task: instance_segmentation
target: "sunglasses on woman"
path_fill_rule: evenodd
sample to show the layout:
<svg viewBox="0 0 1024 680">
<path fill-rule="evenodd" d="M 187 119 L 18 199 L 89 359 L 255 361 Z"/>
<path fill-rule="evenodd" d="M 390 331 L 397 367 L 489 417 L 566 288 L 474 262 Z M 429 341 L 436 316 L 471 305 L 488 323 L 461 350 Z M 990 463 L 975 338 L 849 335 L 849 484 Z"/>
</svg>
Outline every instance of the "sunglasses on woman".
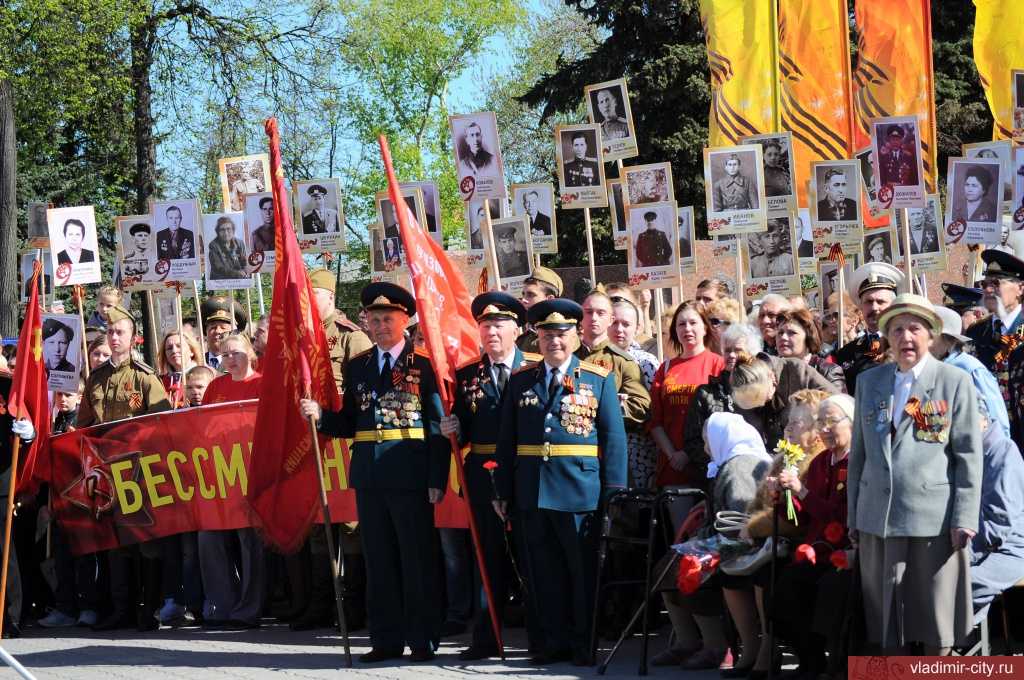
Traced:
<svg viewBox="0 0 1024 680">
<path fill-rule="evenodd" d="M 731 325 L 732 322 L 728 320 L 717 318 L 709 318 L 709 324 L 714 327 L 725 326 L 727 327 Z"/>
</svg>

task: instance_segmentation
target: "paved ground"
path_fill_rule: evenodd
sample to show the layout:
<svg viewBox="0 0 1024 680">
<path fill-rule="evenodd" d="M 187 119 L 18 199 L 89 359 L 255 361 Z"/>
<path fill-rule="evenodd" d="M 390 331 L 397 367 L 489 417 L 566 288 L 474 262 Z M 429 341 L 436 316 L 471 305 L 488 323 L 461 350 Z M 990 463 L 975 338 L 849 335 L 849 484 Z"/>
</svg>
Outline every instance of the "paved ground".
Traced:
<svg viewBox="0 0 1024 680">
<path fill-rule="evenodd" d="M 151 678 L 203 678 L 257 680 L 268 678 L 337 678 L 344 659 L 339 638 L 315 633 L 292 633 L 284 626 L 272 625 L 256 631 L 235 632 L 192 629 L 164 630 L 152 633 L 121 632 L 117 638 L 76 628 L 53 631 L 27 629 L 22 638 L 3 641 L 3 647 L 39 679 L 141 680 Z M 344 677 L 392 679 L 429 678 L 477 678 L 506 677 L 547 679 L 597 677 L 596 668 L 579 668 L 563 663 L 545 669 L 529 666 L 518 630 L 511 630 L 507 661 L 460 663 L 456 655 L 464 646 L 463 638 L 454 638 L 444 643 L 436 660 L 430 664 L 394 664 L 362 665 L 355 661 L 353 668 L 344 670 Z M 634 640 L 619 652 L 604 678 L 637 677 L 640 649 L 639 640 Z M 650 675 L 700 680 L 719 678 L 717 671 L 683 673 L 677 668 L 650 668 Z M 364 630 L 352 638 L 353 656 L 368 649 Z M 652 639 L 652 651 L 662 650 L 665 637 Z M 12 669 L 2 668 L 0 678 L 18 677 Z"/>
</svg>

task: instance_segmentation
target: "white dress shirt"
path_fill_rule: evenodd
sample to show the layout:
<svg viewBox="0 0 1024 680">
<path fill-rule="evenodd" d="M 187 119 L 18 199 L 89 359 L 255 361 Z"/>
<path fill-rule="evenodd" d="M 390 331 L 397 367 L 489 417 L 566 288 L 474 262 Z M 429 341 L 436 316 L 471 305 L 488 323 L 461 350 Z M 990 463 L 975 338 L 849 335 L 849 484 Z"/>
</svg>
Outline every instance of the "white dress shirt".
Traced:
<svg viewBox="0 0 1024 680">
<path fill-rule="evenodd" d="M 905 415 L 904 410 L 909 399 L 913 386 L 931 357 L 930 353 L 926 353 L 921 360 L 905 373 L 897 369 L 895 373 L 893 393 L 892 422 L 893 429 L 897 428 Z"/>
<path fill-rule="evenodd" d="M 515 349 L 509 355 L 500 360 L 496 361 L 492 360 L 490 368 L 492 378 L 496 386 L 498 383 L 498 372 L 497 365 L 503 365 L 506 367 L 507 371 L 506 377 L 510 376 L 513 369 L 513 365 L 515 356 Z"/>
<path fill-rule="evenodd" d="M 1003 333 L 1007 333 L 1013 326 L 1020 314 L 1021 313 L 1022 305 L 1018 304 L 1016 308 L 1011 312 L 1000 313 L 998 310 L 994 316 L 1002 322 L 1003 326 Z"/>
<path fill-rule="evenodd" d="M 397 359 L 400 355 L 404 348 L 405 341 L 404 338 L 395 345 L 389 349 L 385 349 L 378 346 L 378 375 L 383 368 L 384 364 L 384 354 L 387 353 L 390 357 L 389 361 L 392 368 L 393 368 Z"/>
<path fill-rule="evenodd" d="M 545 359 L 545 366 L 547 370 L 547 377 L 546 384 L 549 390 L 551 389 L 550 383 L 552 376 L 552 372 L 556 370 L 558 371 L 559 377 L 561 380 L 567 374 L 572 358 L 571 354 L 564 363 L 556 367 L 552 367 Z"/>
</svg>

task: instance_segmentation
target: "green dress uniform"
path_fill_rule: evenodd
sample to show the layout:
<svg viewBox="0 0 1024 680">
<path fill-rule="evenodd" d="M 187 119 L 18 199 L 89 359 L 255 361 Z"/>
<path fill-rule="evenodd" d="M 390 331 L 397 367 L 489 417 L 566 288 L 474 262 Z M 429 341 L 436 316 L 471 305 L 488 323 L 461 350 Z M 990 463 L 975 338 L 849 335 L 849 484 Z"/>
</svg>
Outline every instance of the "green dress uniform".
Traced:
<svg viewBox="0 0 1024 680">
<path fill-rule="evenodd" d="M 370 638 L 373 649 L 391 655 L 400 654 L 407 644 L 414 652 L 430 652 L 436 647 L 441 612 L 437 574 L 437 549 L 433 507 L 428 500 L 427 488 L 446 489 L 451 451 L 449 440 L 439 432 L 443 411 L 433 371 L 427 355 L 404 340 L 399 348 L 374 348 L 353 358 L 346 367 L 341 411 L 323 411 L 318 429 L 328 436 L 354 439 L 349 473 L 351 485 L 355 490 L 362 543 L 368 574 L 368 603 Z M 414 309 L 413 297 L 395 284 L 378 283 L 367 286 L 363 292 L 364 307 L 371 311 L 378 309 Z M 397 356 L 387 358 L 388 369 L 381 371 L 384 352 L 396 351 Z"/>
<path fill-rule="evenodd" d="M 81 428 L 93 425 L 171 409 L 170 402 L 162 383 L 153 369 L 146 364 L 132 357 L 115 366 L 108 360 L 89 374 L 79 412 L 77 427 Z"/>
<path fill-rule="evenodd" d="M 614 379 L 608 370 L 570 356 L 563 375 L 557 375 L 544 361 L 523 367 L 510 378 L 502 406 L 501 424 L 496 451 L 498 492 L 510 499 L 527 543 L 527 564 L 532 597 L 540 615 L 546 649 L 535 661 L 548 662 L 571 659 L 584 664 L 589 658 L 589 630 L 594 598 L 596 555 L 596 511 L 603 494 L 625 486 L 627 473 L 626 437 Z M 568 328 L 583 316 L 579 305 L 566 299 L 549 299 L 530 308 L 530 320 L 545 326 Z"/>
<path fill-rule="evenodd" d="M 372 343 L 364 332 L 356 325 L 349 321 L 336 309 L 323 323 L 332 366 L 332 370 L 339 393 L 344 393 L 344 370 L 351 358 L 363 353 L 372 348 Z"/>
<path fill-rule="evenodd" d="M 599 366 L 610 371 L 614 378 L 616 388 L 618 395 L 625 395 L 625 399 L 622 403 L 623 416 L 626 426 L 637 430 L 650 418 L 651 397 L 649 392 L 644 386 L 640 367 L 636 360 L 626 351 L 606 339 L 592 348 L 588 348 L 583 343 L 574 354 L 582 361 Z"/>
</svg>

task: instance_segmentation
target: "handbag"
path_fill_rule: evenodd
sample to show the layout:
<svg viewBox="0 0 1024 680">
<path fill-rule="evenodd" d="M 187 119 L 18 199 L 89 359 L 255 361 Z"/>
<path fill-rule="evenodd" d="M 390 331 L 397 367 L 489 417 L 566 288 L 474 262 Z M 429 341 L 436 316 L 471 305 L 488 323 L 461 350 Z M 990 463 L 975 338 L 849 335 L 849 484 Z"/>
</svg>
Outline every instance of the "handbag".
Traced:
<svg viewBox="0 0 1024 680">
<path fill-rule="evenodd" d="M 748 514 L 736 511 L 720 511 L 715 514 L 714 527 L 715 531 L 731 538 L 736 538 L 747 524 L 750 518 Z"/>
<path fill-rule="evenodd" d="M 759 548 L 747 553 L 733 557 L 720 563 L 719 568 L 725 574 L 733 576 L 749 576 L 771 562 L 773 537 L 768 537 Z M 777 550 L 777 557 L 783 558 L 788 556 L 790 547 L 788 539 L 780 537 Z"/>
</svg>

